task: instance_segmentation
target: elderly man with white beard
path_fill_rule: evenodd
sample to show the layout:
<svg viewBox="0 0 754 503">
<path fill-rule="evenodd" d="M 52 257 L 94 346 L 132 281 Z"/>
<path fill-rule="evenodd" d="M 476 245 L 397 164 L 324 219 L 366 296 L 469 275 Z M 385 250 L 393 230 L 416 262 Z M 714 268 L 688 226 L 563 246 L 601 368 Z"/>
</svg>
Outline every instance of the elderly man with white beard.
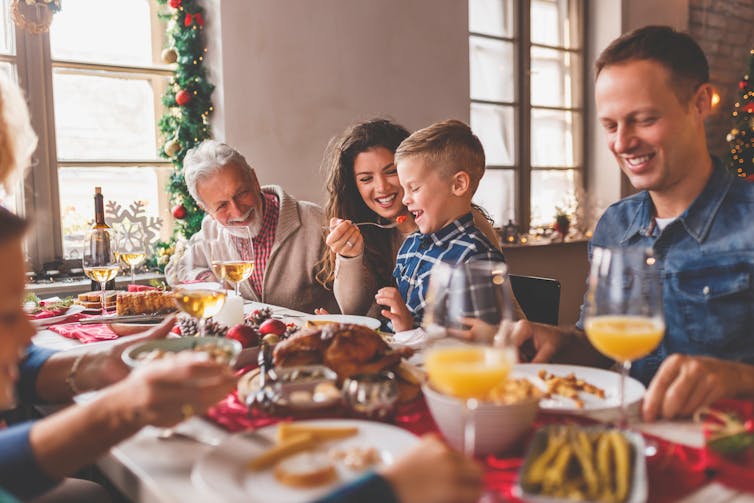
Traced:
<svg viewBox="0 0 754 503">
<path fill-rule="evenodd" d="M 244 298 L 307 312 L 325 306 L 337 313 L 337 304 L 332 293 L 320 285 L 315 278 L 315 266 L 320 258 L 323 246 L 322 231 L 324 216 L 322 209 L 314 203 L 296 200 L 276 185 L 260 186 L 254 170 L 240 153 L 226 144 L 213 140 L 206 140 L 186 154 L 183 165 L 183 171 L 188 190 L 197 203 L 206 213 L 201 230 L 191 237 L 183 254 L 176 254 L 165 269 L 166 277 L 169 284 L 195 280 L 215 280 L 211 267 L 210 246 L 235 247 L 231 254 L 243 255 L 243 251 L 237 248 L 240 241 L 223 239 L 218 235 L 223 227 L 232 235 L 235 228 L 248 227 L 254 247 L 254 270 L 252 276 L 240 284 L 240 293 Z"/>
</svg>

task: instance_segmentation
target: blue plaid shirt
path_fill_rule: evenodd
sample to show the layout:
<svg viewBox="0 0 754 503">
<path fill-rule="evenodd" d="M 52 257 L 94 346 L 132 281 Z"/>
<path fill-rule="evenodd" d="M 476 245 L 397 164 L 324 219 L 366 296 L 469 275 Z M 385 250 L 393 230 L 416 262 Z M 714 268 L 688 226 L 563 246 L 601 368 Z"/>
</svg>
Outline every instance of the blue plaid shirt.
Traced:
<svg viewBox="0 0 754 503">
<path fill-rule="evenodd" d="M 429 281 L 430 271 L 436 262 L 446 262 L 454 264 L 477 260 L 504 261 L 504 257 L 474 225 L 472 214 L 467 213 L 438 231 L 427 235 L 416 232 L 410 235 L 403 243 L 398 253 L 393 274 L 399 291 L 414 319 L 416 327 L 421 323 L 426 305 L 425 295 Z"/>
</svg>

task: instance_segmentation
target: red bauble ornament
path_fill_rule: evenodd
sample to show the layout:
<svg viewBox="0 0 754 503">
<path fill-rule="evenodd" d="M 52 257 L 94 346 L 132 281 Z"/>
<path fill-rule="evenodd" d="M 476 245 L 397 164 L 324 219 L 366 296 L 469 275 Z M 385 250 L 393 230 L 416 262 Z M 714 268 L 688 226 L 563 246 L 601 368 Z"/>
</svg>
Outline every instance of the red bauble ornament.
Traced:
<svg viewBox="0 0 754 503">
<path fill-rule="evenodd" d="M 180 7 L 182 3 L 182 0 L 169 0 L 169 4 L 172 8 L 176 9 Z"/>
<path fill-rule="evenodd" d="M 742 107 L 743 110 L 748 113 L 754 113 L 754 102 L 751 102 L 746 105 L 747 106 Z"/>
<path fill-rule="evenodd" d="M 181 90 L 176 93 L 176 102 L 179 106 L 183 106 L 187 104 L 191 101 L 191 93 L 185 90 Z"/>
<path fill-rule="evenodd" d="M 739 87 L 741 90 L 746 89 L 746 88 L 748 85 L 748 81 L 746 80 L 741 80 L 739 83 Z"/>
<path fill-rule="evenodd" d="M 176 205 L 172 208 L 172 214 L 174 218 L 178 219 L 182 219 L 186 217 L 187 211 L 184 205 L 180 204 Z"/>
</svg>

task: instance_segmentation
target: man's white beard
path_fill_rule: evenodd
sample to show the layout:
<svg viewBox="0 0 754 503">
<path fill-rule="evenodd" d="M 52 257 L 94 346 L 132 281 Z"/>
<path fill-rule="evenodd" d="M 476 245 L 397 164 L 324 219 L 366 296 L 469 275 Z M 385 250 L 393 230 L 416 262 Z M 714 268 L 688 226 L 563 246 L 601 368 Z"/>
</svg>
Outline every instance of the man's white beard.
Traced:
<svg viewBox="0 0 754 503">
<path fill-rule="evenodd" d="M 252 221 L 249 225 L 243 226 L 224 225 L 219 222 L 217 222 L 221 227 L 228 231 L 228 233 L 236 237 L 243 238 L 248 237 L 244 229 L 248 229 L 248 235 L 252 238 L 256 237 L 260 231 L 262 226 L 263 216 L 261 213 L 261 208 L 253 208 L 244 216 L 239 219 L 239 221 L 243 221 L 247 219 L 252 211 L 254 213 L 254 217 Z"/>
</svg>

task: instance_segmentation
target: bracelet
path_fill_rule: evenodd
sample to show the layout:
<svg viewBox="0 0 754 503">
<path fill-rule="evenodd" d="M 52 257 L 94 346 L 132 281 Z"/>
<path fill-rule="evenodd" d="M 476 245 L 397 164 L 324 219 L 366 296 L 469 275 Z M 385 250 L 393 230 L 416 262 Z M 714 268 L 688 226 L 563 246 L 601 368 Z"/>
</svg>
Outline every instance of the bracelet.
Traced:
<svg viewBox="0 0 754 503">
<path fill-rule="evenodd" d="M 85 392 L 76 385 L 75 381 L 78 369 L 80 365 L 87 353 L 83 352 L 77 356 L 72 365 L 65 379 L 65 381 L 74 396 Z"/>
</svg>

